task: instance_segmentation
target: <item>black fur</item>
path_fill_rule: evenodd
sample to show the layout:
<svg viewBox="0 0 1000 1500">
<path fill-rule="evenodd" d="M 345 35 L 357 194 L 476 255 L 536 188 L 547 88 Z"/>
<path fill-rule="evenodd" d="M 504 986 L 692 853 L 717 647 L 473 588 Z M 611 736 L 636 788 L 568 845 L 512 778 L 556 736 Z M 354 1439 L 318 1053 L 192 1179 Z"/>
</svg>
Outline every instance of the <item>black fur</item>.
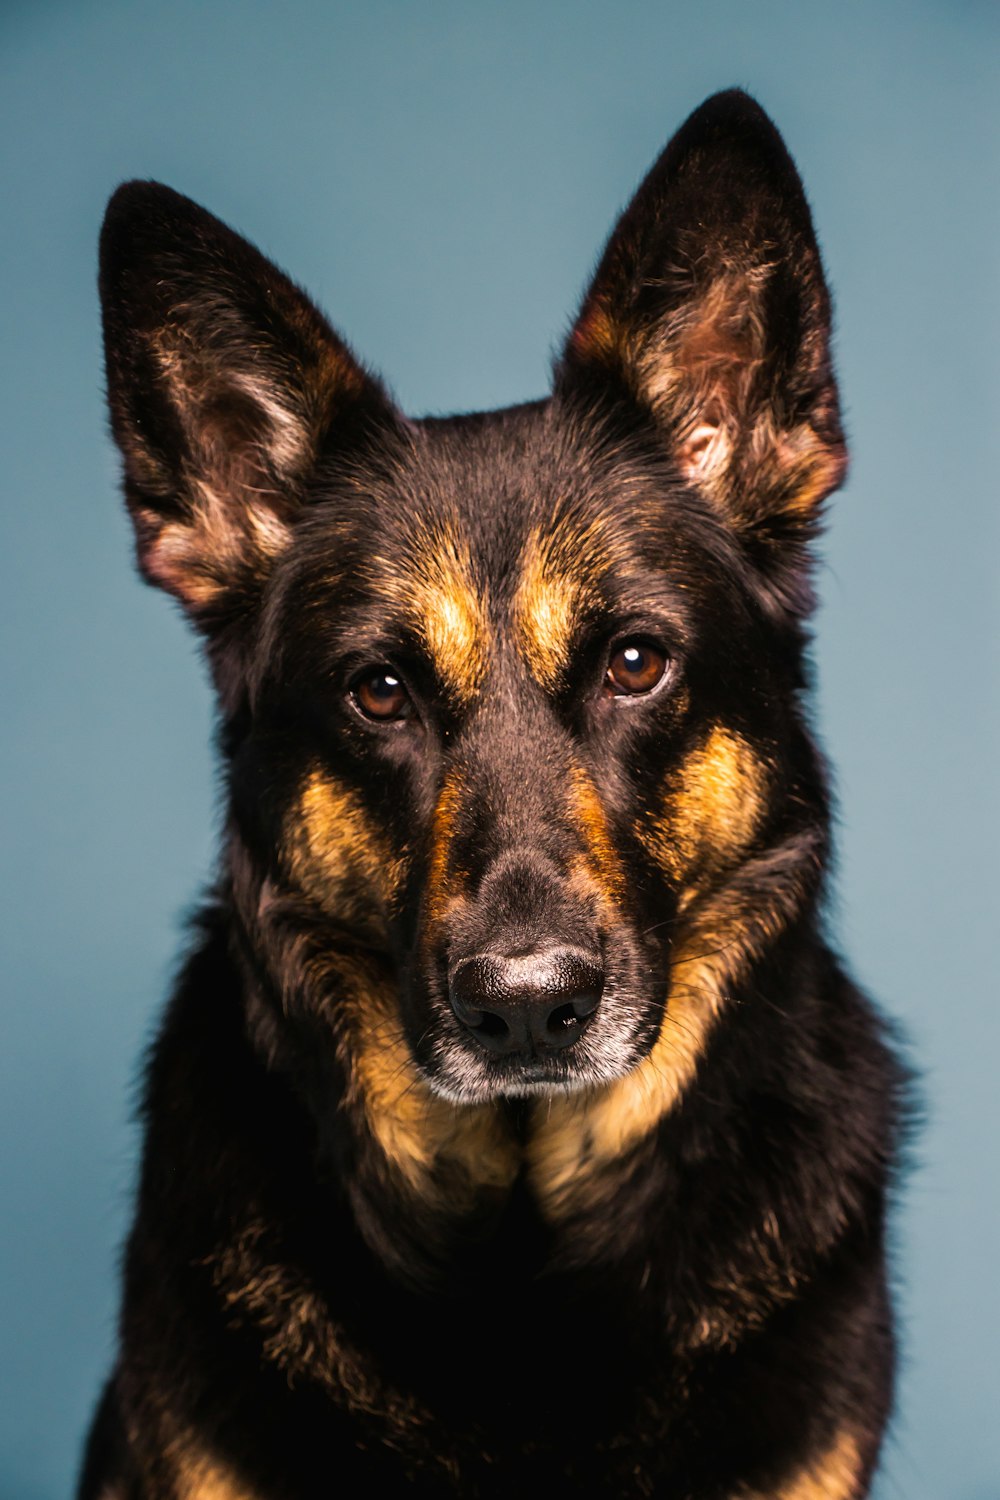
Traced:
<svg viewBox="0 0 1000 1500">
<path fill-rule="evenodd" d="M 805 197 L 779 135 L 754 102 L 734 91 L 708 100 L 673 139 L 614 232 L 557 369 L 552 400 L 501 412 L 411 423 L 290 282 L 209 214 L 158 184 L 126 184 L 110 203 L 100 255 L 110 403 L 144 574 L 177 596 L 202 634 L 217 682 L 229 811 L 220 874 L 147 1070 L 143 1172 L 126 1262 L 119 1359 L 91 1439 L 80 1500 L 290 1500 L 354 1494 L 657 1496 L 678 1500 L 853 1500 L 867 1494 L 892 1396 L 893 1341 L 884 1252 L 886 1196 L 897 1152 L 902 1076 L 872 1008 L 844 975 L 823 934 L 829 797 L 803 703 L 811 539 L 846 460 L 829 353 L 829 303 Z M 652 689 L 634 690 L 619 654 L 630 648 L 663 673 Z M 547 1039 L 516 1042 L 531 994 Z M 396 706 L 382 721 L 364 707 L 373 698 Z"/>
</svg>

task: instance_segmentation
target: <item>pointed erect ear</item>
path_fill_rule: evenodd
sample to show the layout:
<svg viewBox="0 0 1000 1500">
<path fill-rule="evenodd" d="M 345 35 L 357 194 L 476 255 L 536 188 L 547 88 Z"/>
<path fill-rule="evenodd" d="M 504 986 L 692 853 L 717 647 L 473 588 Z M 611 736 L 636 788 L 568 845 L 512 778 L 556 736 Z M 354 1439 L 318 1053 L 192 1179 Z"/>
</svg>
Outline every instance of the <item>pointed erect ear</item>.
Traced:
<svg viewBox="0 0 1000 1500">
<path fill-rule="evenodd" d="M 155 182 L 132 182 L 120 188 L 109 203 L 101 239 L 100 271 L 109 400 L 113 431 L 124 457 L 126 498 L 136 527 L 139 563 L 144 575 L 179 598 L 204 629 L 230 621 L 252 600 L 272 558 L 286 543 L 315 461 L 328 447 L 379 420 L 391 420 L 392 410 L 379 385 L 365 373 L 304 294 L 243 239 L 191 201 Z"/>
<path fill-rule="evenodd" d="M 687 120 L 649 173 L 612 234 L 557 372 L 557 388 L 624 389 L 656 419 L 682 476 L 702 490 L 733 522 L 764 537 L 806 531 L 821 499 L 842 480 L 847 460 L 829 351 L 830 307 L 810 214 L 794 164 L 769 118 L 747 95 L 735 90 L 712 97 Z"/>
</svg>

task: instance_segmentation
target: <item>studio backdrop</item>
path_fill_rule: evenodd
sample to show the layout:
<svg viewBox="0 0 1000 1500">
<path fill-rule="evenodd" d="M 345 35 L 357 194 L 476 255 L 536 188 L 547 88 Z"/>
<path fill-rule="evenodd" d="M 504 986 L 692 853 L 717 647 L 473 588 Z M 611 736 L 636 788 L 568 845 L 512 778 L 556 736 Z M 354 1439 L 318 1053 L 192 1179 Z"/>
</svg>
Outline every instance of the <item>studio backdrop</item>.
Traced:
<svg viewBox="0 0 1000 1500">
<path fill-rule="evenodd" d="M 996 686 L 998 535 L 998 8 L 975 0 L 850 0 L 835 6 L 732 0 L 510 0 L 500 3 L 315 0 L 177 0 L 170 6 L 124 0 L 7 0 L 0 10 L 0 329 L 3 447 L 0 729 L 4 815 L 0 1177 L 0 1494 L 8 1500 L 60 1500 L 71 1492 L 81 1439 L 113 1347 L 118 1257 L 134 1178 L 137 1137 L 131 1114 L 140 1067 L 180 946 L 183 917 L 210 879 L 217 819 L 207 678 L 180 615 L 137 581 L 104 409 L 95 275 L 97 234 L 107 197 L 123 178 L 155 177 L 203 203 L 291 271 L 414 414 L 506 404 L 539 395 L 603 239 L 628 195 L 679 121 L 708 94 L 735 83 L 753 92 L 780 127 L 806 183 L 837 309 L 836 356 L 853 459 L 849 481 L 830 506 L 815 654 L 821 733 L 837 772 L 839 869 L 831 925 L 857 976 L 901 1027 L 920 1072 L 924 1117 L 894 1223 L 894 1266 L 904 1342 L 899 1405 L 877 1490 L 880 1500 L 995 1500 L 1000 1490 L 997 1125 L 998 704 Z"/>
</svg>

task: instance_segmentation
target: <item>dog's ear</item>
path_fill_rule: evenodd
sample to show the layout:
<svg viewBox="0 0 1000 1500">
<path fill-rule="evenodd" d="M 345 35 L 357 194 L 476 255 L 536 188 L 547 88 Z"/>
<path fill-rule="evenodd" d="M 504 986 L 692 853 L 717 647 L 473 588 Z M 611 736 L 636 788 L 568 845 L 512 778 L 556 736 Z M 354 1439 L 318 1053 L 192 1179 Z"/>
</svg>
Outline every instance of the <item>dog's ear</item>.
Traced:
<svg viewBox="0 0 1000 1500">
<path fill-rule="evenodd" d="M 286 543 L 318 456 L 392 414 L 388 400 L 303 293 L 248 243 L 199 206 L 158 183 L 134 182 L 123 185 L 110 200 L 101 237 L 100 270 L 109 404 L 113 431 L 124 457 L 126 499 L 135 524 L 139 563 L 145 577 L 175 595 L 209 634 L 238 618 L 257 594 L 270 562 Z"/>
<path fill-rule="evenodd" d="M 713 96 L 687 120 L 651 170 L 609 240 L 557 371 L 557 387 L 624 391 L 655 417 L 680 473 L 765 548 L 808 534 L 820 502 L 844 477 L 846 453 L 829 350 L 830 304 L 810 215 L 797 171 L 774 125 L 754 101 L 738 90 Z"/>
</svg>

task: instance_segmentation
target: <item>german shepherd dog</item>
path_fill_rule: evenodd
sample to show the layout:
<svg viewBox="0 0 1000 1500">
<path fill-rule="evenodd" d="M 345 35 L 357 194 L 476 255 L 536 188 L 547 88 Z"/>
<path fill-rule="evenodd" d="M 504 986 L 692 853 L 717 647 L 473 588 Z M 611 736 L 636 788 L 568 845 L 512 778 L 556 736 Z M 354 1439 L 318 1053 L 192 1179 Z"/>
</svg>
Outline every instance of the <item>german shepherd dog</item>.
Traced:
<svg viewBox="0 0 1000 1500">
<path fill-rule="evenodd" d="M 774 126 L 746 94 L 727 91 L 700 107 L 665 149 L 615 228 L 560 358 L 550 398 L 492 413 L 410 421 L 292 282 L 220 221 L 163 185 L 133 181 L 113 195 L 102 234 L 101 273 L 110 408 L 143 575 L 178 599 L 202 636 L 218 692 L 227 817 L 219 877 L 147 1067 L 142 1181 L 125 1263 L 119 1357 L 92 1430 L 80 1494 L 87 1500 L 314 1500 L 365 1495 L 667 1497 L 671 1500 L 855 1500 L 868 1492 L 892 1395 L 893 1345 L 883 1223 L 897 1149 L 903 1075 L 874 1010 L 845 975 L 823 933 L 829 822 L 827 780 L 804 707 L 811 542 L 847 459 L 829 350 L 829 298 L 801 181 Z"/>
</svg>

